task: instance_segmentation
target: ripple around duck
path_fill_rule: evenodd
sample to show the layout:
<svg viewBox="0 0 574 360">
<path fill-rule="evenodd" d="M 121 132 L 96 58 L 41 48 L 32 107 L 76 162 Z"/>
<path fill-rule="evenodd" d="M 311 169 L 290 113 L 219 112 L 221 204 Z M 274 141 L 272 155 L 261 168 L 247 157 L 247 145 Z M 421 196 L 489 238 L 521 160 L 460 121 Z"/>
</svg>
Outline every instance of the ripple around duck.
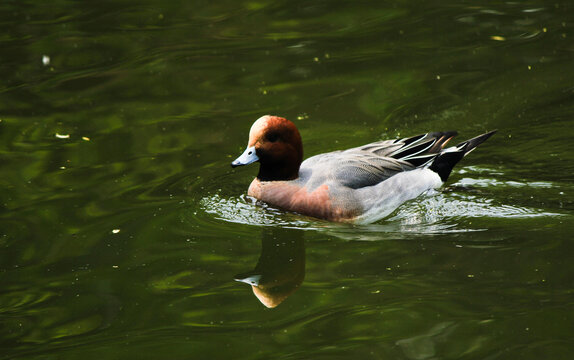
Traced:
<svg viewBox="0 0 574 360">
<path fill-rule="evenodd" d="M 551 182 L 539 181 L 531 182 L 507 181 L 503 181 L 495 179 L 487 178 L 478 179 L 468 178 L 463 178 L 451 186 L 461 186 L 466 187 L 470 186 L 477 187 L 503 186 L 517 188 L 527 187 L 536 188 L 551 188 L 555 186 Z"/>
<path fill-rule="evenodd" d="M 517 221 L 534 218 L 563 216 L 565 215 L 523 206 L 497 203 L 494 199 L 469 193 L 430 191 L 415 200 L 403 204 L 389 217 L 373 224 L 357 225 L 334 223 L 314 219 L 280 210 L 247 196 L 225 197 L 217 193 L 200 199 L 200 210 L 212 220 L 257 226 L 276 226 L 316 231 L 349 240 L 379 240 L 384 232 L 386 239 L 402 239 L 418 235 L 428 235 L 475 231 L 482 231 L 486 229 L 472 225 L 472 219 L 513 219 Z M 466 177 L 451 186 L 455 188 L 481 188 L 495 186 L 518 188 L 524 187 L 537 188 L 549 188 L 554 184 L 543 182 L 534 183 L 502 182 L 489 179 L 475 179 Z"/>
<path fill-rule="evenodd" d="M 524 218 L 550 216 L 558 216 L 562 214 L 548 212 L 541 210 L 518 206 L 503 204 L 497 204 L 491 199 L 487 199 L 473 195 L 453 193 L 447 194 L 443 193 L 439 193 L 432 196 L 427 196 L 419 200 L 411 206 L 401 207 L 396 215 L 388 219 L 388 221 L 400 221 L 404 223 L 438 223 L 447 220 L 451 220 L 467 218 Z"/>
<path fill-rule="evenodd" d="M 306 221 L 304 217 L 292 213 L 288 213 L 272 207 L 264 203 L 256 201 L 255 199 L 244 195 L 237 197 L 225 198 L 217 194 L 200 199 L 200 208 L 206 213 L 212 215 L 215 219 L 233 223 L 260 226 L 279 226 L 293 228 L 307 229 L 312 225 L 312 221 Z"/>
</svg>

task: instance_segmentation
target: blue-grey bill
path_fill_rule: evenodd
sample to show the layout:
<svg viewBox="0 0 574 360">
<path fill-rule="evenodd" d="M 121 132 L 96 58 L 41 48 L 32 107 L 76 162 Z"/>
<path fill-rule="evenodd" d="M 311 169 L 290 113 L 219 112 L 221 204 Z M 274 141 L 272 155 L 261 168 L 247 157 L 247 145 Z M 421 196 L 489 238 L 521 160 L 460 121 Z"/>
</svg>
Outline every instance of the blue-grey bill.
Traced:
<svg viewBox="0 0 574 360">
<path fill-rule="evenodd" d="M 253 286 L 258 286 L 262 277 L 262 275 L 258 274 L 252 274 L 251 276 L 241 277 L 237 277 L 233 280 L 240 282 L 246 283 Z"/>
<path fill-rule="evenodd" d="M 231 166 L 234 167 L 250 164 L 259 160 L 258 156 L 256 154 L 255 148 L 253 145 L 252 147 L 248 147 L 243 153 L 242 155 L 241 155 L 231 163 Z"/>
</svg>

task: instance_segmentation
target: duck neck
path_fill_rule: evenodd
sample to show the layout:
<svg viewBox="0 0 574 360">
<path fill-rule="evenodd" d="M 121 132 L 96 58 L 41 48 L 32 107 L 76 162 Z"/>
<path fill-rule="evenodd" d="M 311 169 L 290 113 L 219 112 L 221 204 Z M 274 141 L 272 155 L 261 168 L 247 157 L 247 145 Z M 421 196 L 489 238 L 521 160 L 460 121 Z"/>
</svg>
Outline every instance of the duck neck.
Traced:
<svg viewBox="0 0 574 360">
<path fill-rule="evenodd" d="M 295 166 L 289 166 L 286 164 L 282 164 L 278 163 L 270 164 L 261 163 L 257 177 L 261 181 L 285 181 L 297 179 L 299 176 L 299 165 Z"/>
</svg>

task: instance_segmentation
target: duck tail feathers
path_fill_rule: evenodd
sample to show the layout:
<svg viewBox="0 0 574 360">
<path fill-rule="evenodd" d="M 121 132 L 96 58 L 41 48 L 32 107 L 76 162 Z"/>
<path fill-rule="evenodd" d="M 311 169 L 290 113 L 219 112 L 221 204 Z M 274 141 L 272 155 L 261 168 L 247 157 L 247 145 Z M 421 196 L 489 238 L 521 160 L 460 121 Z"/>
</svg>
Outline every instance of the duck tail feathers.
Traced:
<svg viewBox="0 0 574 360">
<path fill-rule="evenodd" d="M 498 130 L 494 130 L 463 142 L 455 146 L 445 149 L 437 156 L 434 159 L 428 168 L 438 174 L 443 182 L 447 180 L 454 167 L 460 160 L 493 135 Z"/>
</svg>

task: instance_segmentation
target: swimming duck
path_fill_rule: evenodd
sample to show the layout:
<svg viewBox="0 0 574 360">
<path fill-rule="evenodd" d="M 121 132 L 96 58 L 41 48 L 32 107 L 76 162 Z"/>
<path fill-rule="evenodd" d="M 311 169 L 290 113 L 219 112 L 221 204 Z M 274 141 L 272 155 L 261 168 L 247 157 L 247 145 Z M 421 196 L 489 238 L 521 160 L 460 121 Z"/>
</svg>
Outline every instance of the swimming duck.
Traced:
<svg viewBox="0 0 574 360">
<path fill-rule="evenodd" d="M 464 157 L 497 131 L 488 132 L 449 148 L 444 147 L 457 133 L 453 131 L 428 133 L 406 138 L 379 141 L 358 147 L 316 155 L 303 161 L 303 148 L 299 131 L 291 121 L 278 116 L 264 115 L 254 122 L 250 129 L 247 149 L 231 163 L 232 167 L 247 165 L 258 161 L 260 165 L 258 175 L 249 186 L 248 195 L 276 207 L 313 217 L 332 221 L 358 223 L 370 223 L 386 217 L 404 202 L 415 198 L 428 190 L 439 187 L 447 180 L 454 166 Z"/>
</svg>

